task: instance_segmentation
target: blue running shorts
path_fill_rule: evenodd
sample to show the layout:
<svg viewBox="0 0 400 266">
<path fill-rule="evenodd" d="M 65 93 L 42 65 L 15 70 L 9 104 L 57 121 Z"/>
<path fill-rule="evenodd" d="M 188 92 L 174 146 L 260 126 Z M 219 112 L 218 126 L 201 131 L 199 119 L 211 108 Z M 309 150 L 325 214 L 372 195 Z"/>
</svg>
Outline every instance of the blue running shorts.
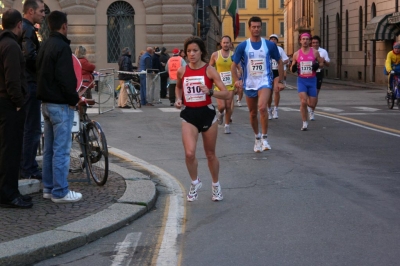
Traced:
<svg viewBox="0 0 400 266">
<path fill-rule="evenodd" d="M 244 89 L 244 92 L 247 97 L 252 98 L 258 97 L 258 90 L 264 89 L 268 89 L 272 90 L 272 88 L 264 87 L 262 87 L 257 90 L 250 90 Z"/>
<path fill-rule="evenodd" d="M 297 79 L 297 87 L 298 93 L 305 92 L 308 96 L 313 97 L 317 97 L 317 91 L 316 84 L 317 80 L 316 77 L 305 78 L 299 77 Z"/>
</svg>

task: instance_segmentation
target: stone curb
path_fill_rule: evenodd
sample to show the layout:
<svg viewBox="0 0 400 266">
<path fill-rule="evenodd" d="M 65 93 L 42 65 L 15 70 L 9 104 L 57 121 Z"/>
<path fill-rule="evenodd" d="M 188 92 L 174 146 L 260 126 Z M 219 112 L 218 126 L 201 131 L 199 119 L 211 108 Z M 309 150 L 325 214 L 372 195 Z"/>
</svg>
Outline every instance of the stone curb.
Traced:
<svg viewBox="0 0 400 266">
<path fill-rule="evenodd" d="M 124 194 L 118 201 L 118 202 L 103 210 L 90 216 L 63 226 L 44 232 L 19 239 L 6 242 L 0 243 L 0 265 L 4 266 L 9 265 L 15 266 L 31 264 L 56 255 L 62 254 L 87 244 L 119 229 L 143 215 L 147 212 L 154 206 L 157 195 L 155 185 L 149 177 L 135 171 L 124 168 L 114 164 L 110 164 L 110 170 L 115 172 L 124 177 L 126 184 L 126 190 Z M 114 151 L 113 155 L 120 157 L 118 153 Z"/>
</svg>

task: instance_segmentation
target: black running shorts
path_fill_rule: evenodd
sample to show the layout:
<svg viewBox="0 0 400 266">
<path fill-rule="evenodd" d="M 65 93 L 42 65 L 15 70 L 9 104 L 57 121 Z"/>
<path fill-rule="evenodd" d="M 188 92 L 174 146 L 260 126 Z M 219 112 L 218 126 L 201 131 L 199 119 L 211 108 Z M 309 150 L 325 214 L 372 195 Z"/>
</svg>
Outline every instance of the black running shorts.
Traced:
<svg viewBox="0 0 400 266">
<path fill-rule="evenodd" d="M 317 72 L 316 74 L 317 80 L 317 90 L 320 90 L 322 85 L 323 78 L 324 76 L 322 70 L 321 72 Z"/>
<path fill-rule="evenodd" d="M 210 105 L 201 107 L 186 107 L 181 111 L 180 116 L 184 121 L 193 125 L 197 128 L 199 133 L 207 131 L 216 120 L 216 113 L 215 108 L 211 103 Z"/>
</svg>

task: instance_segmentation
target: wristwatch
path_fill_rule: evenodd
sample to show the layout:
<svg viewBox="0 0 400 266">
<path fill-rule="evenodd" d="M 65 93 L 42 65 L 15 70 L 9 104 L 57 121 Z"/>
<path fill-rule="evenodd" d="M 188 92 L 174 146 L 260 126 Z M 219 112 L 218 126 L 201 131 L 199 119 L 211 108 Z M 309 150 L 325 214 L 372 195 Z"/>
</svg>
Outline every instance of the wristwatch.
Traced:
<svg viewBox="0 0 400 266">
<path fill-rule="evenodd" d="M 211 97 L 213 94 L 214 93 L 214 89 L 210 89 L 208 95 Z"/>
</svg>

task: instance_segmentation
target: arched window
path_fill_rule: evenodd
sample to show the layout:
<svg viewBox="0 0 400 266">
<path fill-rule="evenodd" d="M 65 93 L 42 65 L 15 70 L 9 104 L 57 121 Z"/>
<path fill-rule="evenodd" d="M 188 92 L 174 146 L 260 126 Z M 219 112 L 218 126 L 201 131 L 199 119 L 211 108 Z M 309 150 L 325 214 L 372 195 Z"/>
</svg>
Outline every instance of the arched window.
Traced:
<svg viewBox="0 0 400 266">
<path fill-rule="evenodd" d="M 375 3 L 372 3 L 371 8 L 371 19 L 375 17 L 376 17 L 376 8 Z"/>
<path fill-rule="evenodd" d="M 361 5 L 359 8 L 359 37 L 358 35 L 359 39 L 359 51 L 362 51 L 362 47 L 363 31 L 363 11 Z"/>
<path fill-rule="evenodd" d="M 129 3 L 122 1 L 117 1 L 112 3 L 107 10 L 108 23 L 107 28 L 107 63 L 116 63 L 121 55 L 121 51 L 124 47 L 128 47 L 132 50 L 132 55 L 135 55 L 135 31 L 134 18 L 135 12 L 133 8 Z M 132 62 L 135 62 L 135 56 L 132 56 Z"/>
<path fill-rule="evenodd" d="M 40 26 L 38 26 L 38 36 L 40 41 L 45 41 L 49 36 L 50 30 L 47 23 L 47 17 L 50 13 L 50 11 L 49 7 L 45 4 L 44 3 L 45 11 L 45 18 Z"/>
<path fill-rule="evenodd" d="M 345 21 L 345 31 L 346 29 L 345 36 L 345 51 L 348 51 L 349 43 L 349 15 L 348 10 L 346 10 Z"/>
<path fill-rule="evenodd" d="M 327 31 L 326 38 L 327 42 L 326 43 L 326 49 L 329 53 L 329 18 L 330 17 L 326 16 L 326 26 L 327 24 L 326 33 Z"/>
</svg>

